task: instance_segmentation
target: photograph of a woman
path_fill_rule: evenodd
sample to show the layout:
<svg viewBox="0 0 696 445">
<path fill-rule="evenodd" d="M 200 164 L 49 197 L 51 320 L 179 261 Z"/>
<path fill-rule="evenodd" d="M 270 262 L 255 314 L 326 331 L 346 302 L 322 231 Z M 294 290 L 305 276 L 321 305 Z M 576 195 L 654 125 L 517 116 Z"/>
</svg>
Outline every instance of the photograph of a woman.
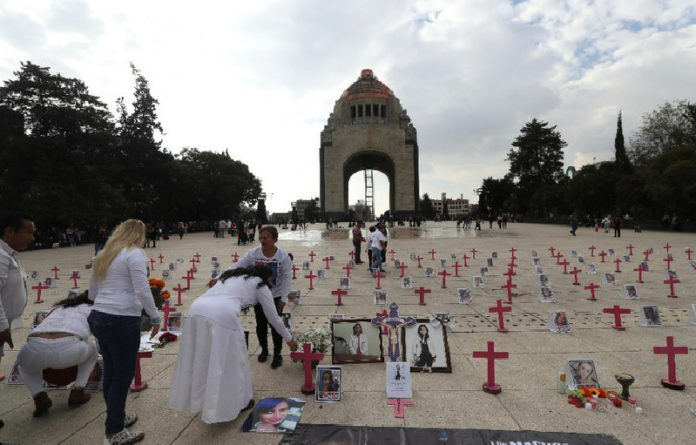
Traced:
<svg viewBox="0 0 696 445">
<path fill-rule="evenodd" d="M 318 366 L 316 374 L 317 375 L 316 390 L 316 402 L 338 402 L 341 398 L 341 368 L 334 366 Z"/>
<path fill-rule="evenodd" d="M 363 363 L 383 361 L 383 356 L 381 350 L 382 341 L 379 327 L 372 325 L 369 319 L 343 319 L 335 317 L 336 314 L 331 314 L 331 327 L 333 339 L 332 358 L 334 364 L 345 363 Z"/>
<path fill-rule="evenodd" d="M 581 388 L 595 388 L 599 387 L 597 375 L 595 370 L 595 366 L 593 360 L 584 359 L 579 360 L 570 360 L 569 363 L 570 370 L 576 387 Z"/>
<path fill-rule="evenodd" d="M 246 432 L 281 433 L 294 431 L 297 424 L 301 416 L 304 406 L 304 401 L 300 399 L 276 398 L 264 398 L 257 404 L 252 413 L 246 420 L 242 428 Z"/>
<path fill-rule="evenodd" d="M 427 324 L 419 324 L 417 328 L 418 337 L 417 338 L 413 345 L 413 354 L 411 360 L 411 365 L 422 368 L 425 371 L 432 372 L 433 363 L 437 356 L 435 345 L 429 334 L 429 330 Z"/>
<path fill-rule="evenodd" d="M 404 347 L 403 360 L 409 363 L 412 372 L 452 372 L 449 350 L 446 334 L 446 325 L 437 320 L 432 322 L 428 319 L 418 319 L 414 325 L 407 327 L 402 330 L 402 334 Z"/>
<path fill-rule="evenodd" d="M 360 323 L 356 323 L 353 327 L 353 333 L 350 338 L 349 347 L 350 353 L 357 356 L 364 355 L 368 355 L 368 344 L 367 337 L 363 334 L 362 327 Z"/>
</svg>

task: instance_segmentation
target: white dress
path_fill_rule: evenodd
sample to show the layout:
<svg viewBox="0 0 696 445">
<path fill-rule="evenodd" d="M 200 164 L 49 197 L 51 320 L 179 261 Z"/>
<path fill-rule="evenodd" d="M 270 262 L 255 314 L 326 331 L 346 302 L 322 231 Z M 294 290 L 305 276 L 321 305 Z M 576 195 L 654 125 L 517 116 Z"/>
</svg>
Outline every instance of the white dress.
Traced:
<svg viewBox="0 0 696 445">
<path fill-rule="evenodd" d="M 188 410 L 194 413 L 201 412 L 201 419 L 207 423 L 225 422 L 235 419 L 252 398 L 253 394 L 247 351 L 243 330 L 238 319 L 242 307 L 260 303 L 271 325 L 288 342 L 292 337 L 277 314 L 271 293 L 267 286 L 257 288 L 260 278 L 231 277 L 224 282 L 220 281 L 193 302 L 183 323 L 180 347 L 171 386 L 169 406 L 178 411 Z"/>
</svg>

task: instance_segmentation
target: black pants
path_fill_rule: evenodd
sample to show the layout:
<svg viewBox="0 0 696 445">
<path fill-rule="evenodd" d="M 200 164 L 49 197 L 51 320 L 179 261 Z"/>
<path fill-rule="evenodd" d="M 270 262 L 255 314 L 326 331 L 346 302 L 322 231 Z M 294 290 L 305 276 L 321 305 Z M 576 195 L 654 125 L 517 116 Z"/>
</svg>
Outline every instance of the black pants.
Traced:
<svg viewBox="0 0 696 445">
<path fill-rule="evenodd" d="M 256 332 L 260 346 L 265 350 L 268 350 L 268 330 L 269 324 L 266 316 L 260 304 L 254 305 L 254 310 L 256 322 Z M 273 344 L 273 355 L 280 355 L 282 349 L 283 341 L 282 336 L 276 332 L 276 331 L 271 325 L 271 332 Z M 274 298 L 274 303 L 277 310 L 280 297 Z M 280 311 L 277 312 L 280 316 Z"/>
</svg>

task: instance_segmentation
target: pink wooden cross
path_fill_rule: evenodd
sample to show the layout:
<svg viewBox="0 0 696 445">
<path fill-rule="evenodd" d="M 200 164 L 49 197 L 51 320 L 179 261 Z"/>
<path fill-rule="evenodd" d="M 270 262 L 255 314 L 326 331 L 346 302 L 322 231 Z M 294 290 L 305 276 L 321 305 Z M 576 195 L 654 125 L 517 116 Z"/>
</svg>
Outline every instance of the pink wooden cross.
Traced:
<svg viewBox="0 0 696 445">
<path fill-rule="evenodd" d="M 685 251 L 685 253 L 687 254 L 687 258 L 690 262 L 691 258 L 691 254 L 694 252 L 691 248 L 687 248 Z"/>
<path fill-rule="evenodd" d="M 442 276 L 442 283 L 441 288 L 446 288 L 446 277 L 453 274 L 450 273 L 446 271 L 448 270 L 443 270 L 437 274 Z"/>
<path fill-rule="evenodd" d="M 427 253 L 430 253 L 431 257 L 431 260 L 434 260 L 434 255 L 435 257 L 436 251 L 433 249 L 432 249 Z"/>
<path fill-rule="evenodd" d="M 304 363 L 304 367 L 305 381 L 301 388 L 301 392 L 307 395 L 315 393 L 315 385 L 312 379 L 312 360 L 322 360 L 325 354 L 312 352 L 312 345 L 309 343 L 304 343 L 303 348 L 303 352 L 294 351 L 289 354 L 293 360 L 302 360 Z"/>
<path fill-rule="evenodd" d="M 237 263 L 238 261 L 239 256 L 237 252 L 236 252 L 231 255 L 233 258 L 233 263 Z"/>
<path fill-rule="evenodd" d="M 388 252 L 391 256 L 391 261 L 394 261 L 395 257 L 396 251 L 395 251 L 392 249 Z"/>
<path fill-rule="evenodd" d="M 568 274 L 567 267 L 571 263 L 566 259 L 565 259 L 561 262 L 557 264 L 564 266 L 563 267 L 563 274 Z"/>
<path fill-rule="evenodd" d="M 381 278 L 385 278 L 387 275 L 378 270 L 374 273 L 373 274 L 373 278 L 374 276 L 377 280 L 376 285 L 376 289 L 381 289 Z"/>
<path fill-rule="evenodd" d="M 552 246 L 547 249 L 548 250 L 549 250 L 552 258 L 553 257 L 555 256 L 555 251 L 556 249 Z"/>
<path fill-rule="evenodd" d="M 620 265 L 622 262 L 623 261 L 619 258 L 617 258 L 613 261 L 616 265 L 615 273 L 621 273 L 620 266 Z"/>
<path fill-rule="evenodd" d="M 134 379 L 130 387 L 130 391 L 137 392 L 142 391 L 148 387 L 147 382 L 142 381 L 141 370 L 140 362 L 142 358 L 152 358 L 152 351 L 139 351 L 136 356 L 136 367 L 135 372 Z"/>
<path fill-rule="evenodd" d="M 459 272 L 459 270 L 462 266 L 457 262 L 459 261 L 455 261 L 455 262 L 452 267 L 455 269 L 455 273 L 454 276 L 456 277 L 460 277 Z"/>
<path fill-rule="evenodd" d="M 668 280 L 664 280 L 663 283 L 665 284 L 669 284 L 670 286 L 670 293 L 667 297 L 673 298 L 677 298 L 677 296 L 674 289 L 674 284 L 679 284 L 680 280 L 677 279 L 670 275 Z"/>
<path fill-rule="evenodd" d="M 639 283 L 643 283 L 642 276 L 643 269 L 640 265 L 635 269 L 632 270 L 638 272 L 638 278 L 637 282 Z"/>
<path fill-rule="evenodd" d="M 57 275 L 60 270 L 57 266 L 57 265 L 53 268 L 50 270 L 54 272 L 54 278 L 57 279 L 58 279 L 58 275 Z"/>
<path fill-rule="evenodd" d="M 330 257 L 328 256 L 326 257 L 324 257 L 323 260 L 325 263 L 325 269 L 328 270 L 330 269 Z"/>
<path fill-rule="evenodd" d="M 464 267 L 468 267 L 468 265 L 467 261 L 470 257 L 465 254 L 464 254 L 462 258 L 464 261 Z"/>
<path fill-rule="evenodd" d="M 669 253 L 670 248 L 673 247 L 668 243 L 664 246 L 663 247 L 666 251 L 666 253 Z"/>
<path fill-rule="evenodd" d="M 507 291 L 507 298 L 508 298 L 507 302 L 508 304 L 512 304 L 512 295 L 513 297 L 512 290 L 513 288 L 517 288 L 517 285 L 512 284 L 512 282 L 510 278 L 508 278 L 507 282 L 505 285 L 501 286 L 501 289 L 506 289 Z"/>
<path fill-rule="evenodd" d="M 35 302 L 33 303 L 38 304 L 43 303 L 43 301 L 41 298 L 41 294 L 43 289 L 49 289 L 49 286 L 45 286 L 42 282 L 39 281 L 37 285 L 30 287 L 34 290 L 37 290 L 37 298 Z"/>
<path fill-rule="evenodd" d="M 337 296 L 337 306 L 341 306 L 342 304 L 342 295 L 346 294 L 347 296 L 347 291 L 339 288 L 331 292 L 331 294 Z"/>
<path fill-rule="evenodd" d="M 680 354 L 688 354 L 688 347 L 684 346 L 678 347 L 674 347 L 674 340 L 673 336 L 667 336 L 666 338 L 667 346 L 655 346 L 653 349 L 654 354 L 667 354 L 668 364 L 668 379 L 661 379 L 661 384 L 669 389 L 682 390 L 685 388 L 685 384 L 677 380 L 676 375 L 676 364 L 675 355 Z"/>
<path fill-rule="evenodd" d="M 510 250 L 509 248 L 509 252 L 511 252 L 511 259 L 515 260 L 514 259 L 516 258 L 515 253 L 518 249 L 517 249 L 513 247 Z"/>
<path fill-rule="evenodd" d="M 164 312 L 164 321 L 163 330 L 166 331 L 168 330 L 168 321 L 169 315 L 170 313 L 175 311 L 175 309 L 171 308 L 169 302 L 169 300 L 165 300 L 162 311 Z"/>
<path fill-rule="evenodd" d="M 642 253 L 645 255 L 645 261 L 649 261 L 649 255 L 651 254 L 650 249 L 648 249 Z"/>
<path fill-rule="evenodd" d="M 201 254 L 198 252 L 197 252 L 193 255 L 195 257 L 197 262 L 201 262 L 200 261 Z"/>
<path fill-rule="evenodd" d="M 562 255 L 559 250 L 556 254 L 557 255 L 552 255 L 556 260 L 556 264 L 559 265 L 560 265 L 560 259 L 563 258 L 563 255 Z"/>
<path fill-rule="evenodd" d="M 400 262 L 399 266 L 400 272 L 400 278 L 403 278 L 405 274 L 405 269 L 409 268 L 408 267 L 405 263 L 406 262 Z"/>
<path fill-rule="evenodd" d="M 625 330 L 625 328 L 622 324 L 621 314 L 627 314 L 631 312 L 631 309 L 627 308 L 622 308 L 618 305 L 614 305 L 613 308 L 604 308 L 603 311 L 605 313 L 613 313 L 614 315 L 615 324 L 611 326 L 617 330 Z"/>
<path fill-rule="evenodd" d="M 160 260 L 160 264 L 163 263 L 164 256 L 160 253 L 158 256 L 159 260 Z"/>
<path fill-rule="evenodd" d="M 311 272 L 311 269 L 309 275 L 306 275 L 303 277 L 309 279 L 309 290 L 313 290 L 313 279 L 317 277 L 317 275 L 314 275 L 312 270 Z"/>
<path fill-rule="evenodd" d="M 186 288 L 182 288 L 180 283 L 176 286 L 178 287 L 173 287 L 172 290 L 177 292 L 178 294 L 177 299 L 177 303 L 174 305 L 176 306 L 180 306 L 182 305 L 181 300 L 181 293 L 186 291 Z"/>
<path fill-rule="evenodd" d="M 355 255 L 355 252 L 351 250 L 349 253 L 350 259 L 353 260 Z"/>
<path fill-rule="evenodd" d="M 192 280 L 195 279 L 195 274 L 197 271 L 197 269 L 194 269 L 192 268 L 187 271 L 188 276 L 189 274 Z"/>
<path fill-rule="evenodd" d="M 476 258 L 476 253 L 479 252 L 477 249 L 473 248 L 469 250 L 472 254 L 472 259 L 475 260 Z"/>
<path fill-rule="evenodd" d="M 634 246 L 631 244 L 630 244 L 625 248 L 629 249 L 629 255 L 632 256 L 633 256 L 633 252 Z"/>
<path fill-rule="evenodd" d="M 155 260 L 154 258 L 150 258 L 150 269 L 153 270 L 154 270 Z"/>
<path fill-rule="evenodd" d="M 605 263 L 605 258 L 608 254 L 603 250 L 599 253 L 599 255 L 601 258 L 601 262 L 604 263 Z"/>
<path fill-rule="evenodd" d="M 189 290 L 190 288 L 190 282 L 192 278 L 190 271 L 187 271 L 187 275 L 186 276 L 182 276 L 181 279 L 186 279 L 187 284 L 185 290 Z"/>
<path fill-rule="evenodd" d="M 589 249 L 591 252 L 591 257 L 592 257 L 596 256 L 594 254 L 595 249 L 596 251 L 596 246 L 593 245 L 589 247 Z"/>
<path fill-rule="evenodd" d="M 507 333 L 508 331 L 504 324 L 504 312 L 511 312 L 512 308 L 509 306 L 503 306 L 502 300 L 498 299 L 495 306 L 489 307 L 489 312 L 498 312 L 498 332 Z"/>
<path fill-rule="evenodd" d="M 667 262 L 667 269 L 671 269 L 671 263 L 673 260 L 672 256 L 668 255 L 663 261 Z"/>
<path fill-rule="evenodd" d="M 591 294 L 591 297 L 587 300 L 596 301 L 595 290 L 599 288 L 600 288 L 600 286 L 596 284 L 592 283 L 589 285 L 584 287 L 585 290 L 590 290 Z"/>
<path fill-rule="evenodd" d="M 311 261 L 312 262 L 314 261 L 314 257 L 318 255 L 313 251 L 312 250 L 309 254 Z"/>
<path fill-rule="evenodd" d="M 196 264 L 197 262 L 195 258 L 193 258 L 189 261 L 192 265 L 191 269 L 193 272 L 197 272 Z"/>
<path fill-rule="evenodd" d="M 293 263 L 292 266 L 292 273 L 293 271 L 292 279 L 295 280 L 296 280 L 296 272 L 301 269 L 299 268 Z"/>
<path fill-rule="evenodd" d="M 495 359 L 506 359 L 510 356 L 508 352 L 495 352 L 494 343 L 493 341 L 487 341 L 487 351 L 473 351 L 473 358 L 486 358 L 488 362 L 487 382 L 482 385 L 484 391 L 492 394 L 496 394 L 500 393 L 502 389 L 501 386 L 495 383 Z"/>
<path fill-rule="evenodd" d="M 574 266 L 573 270 L 570 272 L 573 276 L 574 274 L 574 280 L 573 285 L 580 285 L 579 281 L 578 280 L 578 273 L 579 273 L 583 270 L 578 268 Z"/>
<path fill-rule="evenodd" d="M 79 275 L 75 274 L 74 273 L 72 277 L 71 275 L 71 279 L 73 280 L 74 284 L 73 289 L 78 289 L 79 287 L 78 283 L 77 285 L 77 280 L 79 279 Z"/>
<path fill-rule="evenodd" d="M 416 258 L 416 259 L 418 263 L 418 268 L 422 268 L 421 262 L 423 258 L 419 254 Z"/>
<path fill-rule="evenodd" d="M 394 408 L 394 414 L 395 418 L 404 418 L 404 407 L 413 405 L 413 402 L 410 400 L 398 398 L 396 399 L 389 399 L 387 402 L 388 405 L 392 405 Z"/>
<path fill-rule="evenodd" d="M 426 305 L 424 298 L 425 293 L 431 293 L 431 289 L 425 289 L 425 288 L 421 286 L 420 288 L 414 290 L 417 295 L 418 293 L 419 297 L 419 305 Z"/>
<path fill-rule="evenodd" d="M 346 271 L 346 277 L 350 278 L 350 272 L 351 268 L 349 264 L 341 268 Z"/>
</svg>

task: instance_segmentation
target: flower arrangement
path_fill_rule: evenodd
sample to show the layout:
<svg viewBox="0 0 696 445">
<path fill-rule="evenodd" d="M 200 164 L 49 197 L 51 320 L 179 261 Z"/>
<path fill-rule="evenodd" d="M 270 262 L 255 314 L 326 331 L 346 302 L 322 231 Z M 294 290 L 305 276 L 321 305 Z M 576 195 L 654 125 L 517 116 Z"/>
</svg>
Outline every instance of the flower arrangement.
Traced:
<svg viewBox="0 0 696 445">
<path fill-rule="evenodd" d="M 331 334 L 327 329 L 317 328 L 299 334 L 294 337 L 299 345 L 306 343 L 311 343 L 313 347 L 313 351 L 318 351 L 325 354 L 332 346 L 332 338 Z"/>
<path fill-rule="evenodd" d="M 154 278 L 149 278 L 149 283 L 155 304 L 158 309 L 162 309 L 162 307 L 165 301 L 170 298 L 170 294 L 168 290 L 163 290 L 166 284 L 165 280 Z"/>
</svg>

